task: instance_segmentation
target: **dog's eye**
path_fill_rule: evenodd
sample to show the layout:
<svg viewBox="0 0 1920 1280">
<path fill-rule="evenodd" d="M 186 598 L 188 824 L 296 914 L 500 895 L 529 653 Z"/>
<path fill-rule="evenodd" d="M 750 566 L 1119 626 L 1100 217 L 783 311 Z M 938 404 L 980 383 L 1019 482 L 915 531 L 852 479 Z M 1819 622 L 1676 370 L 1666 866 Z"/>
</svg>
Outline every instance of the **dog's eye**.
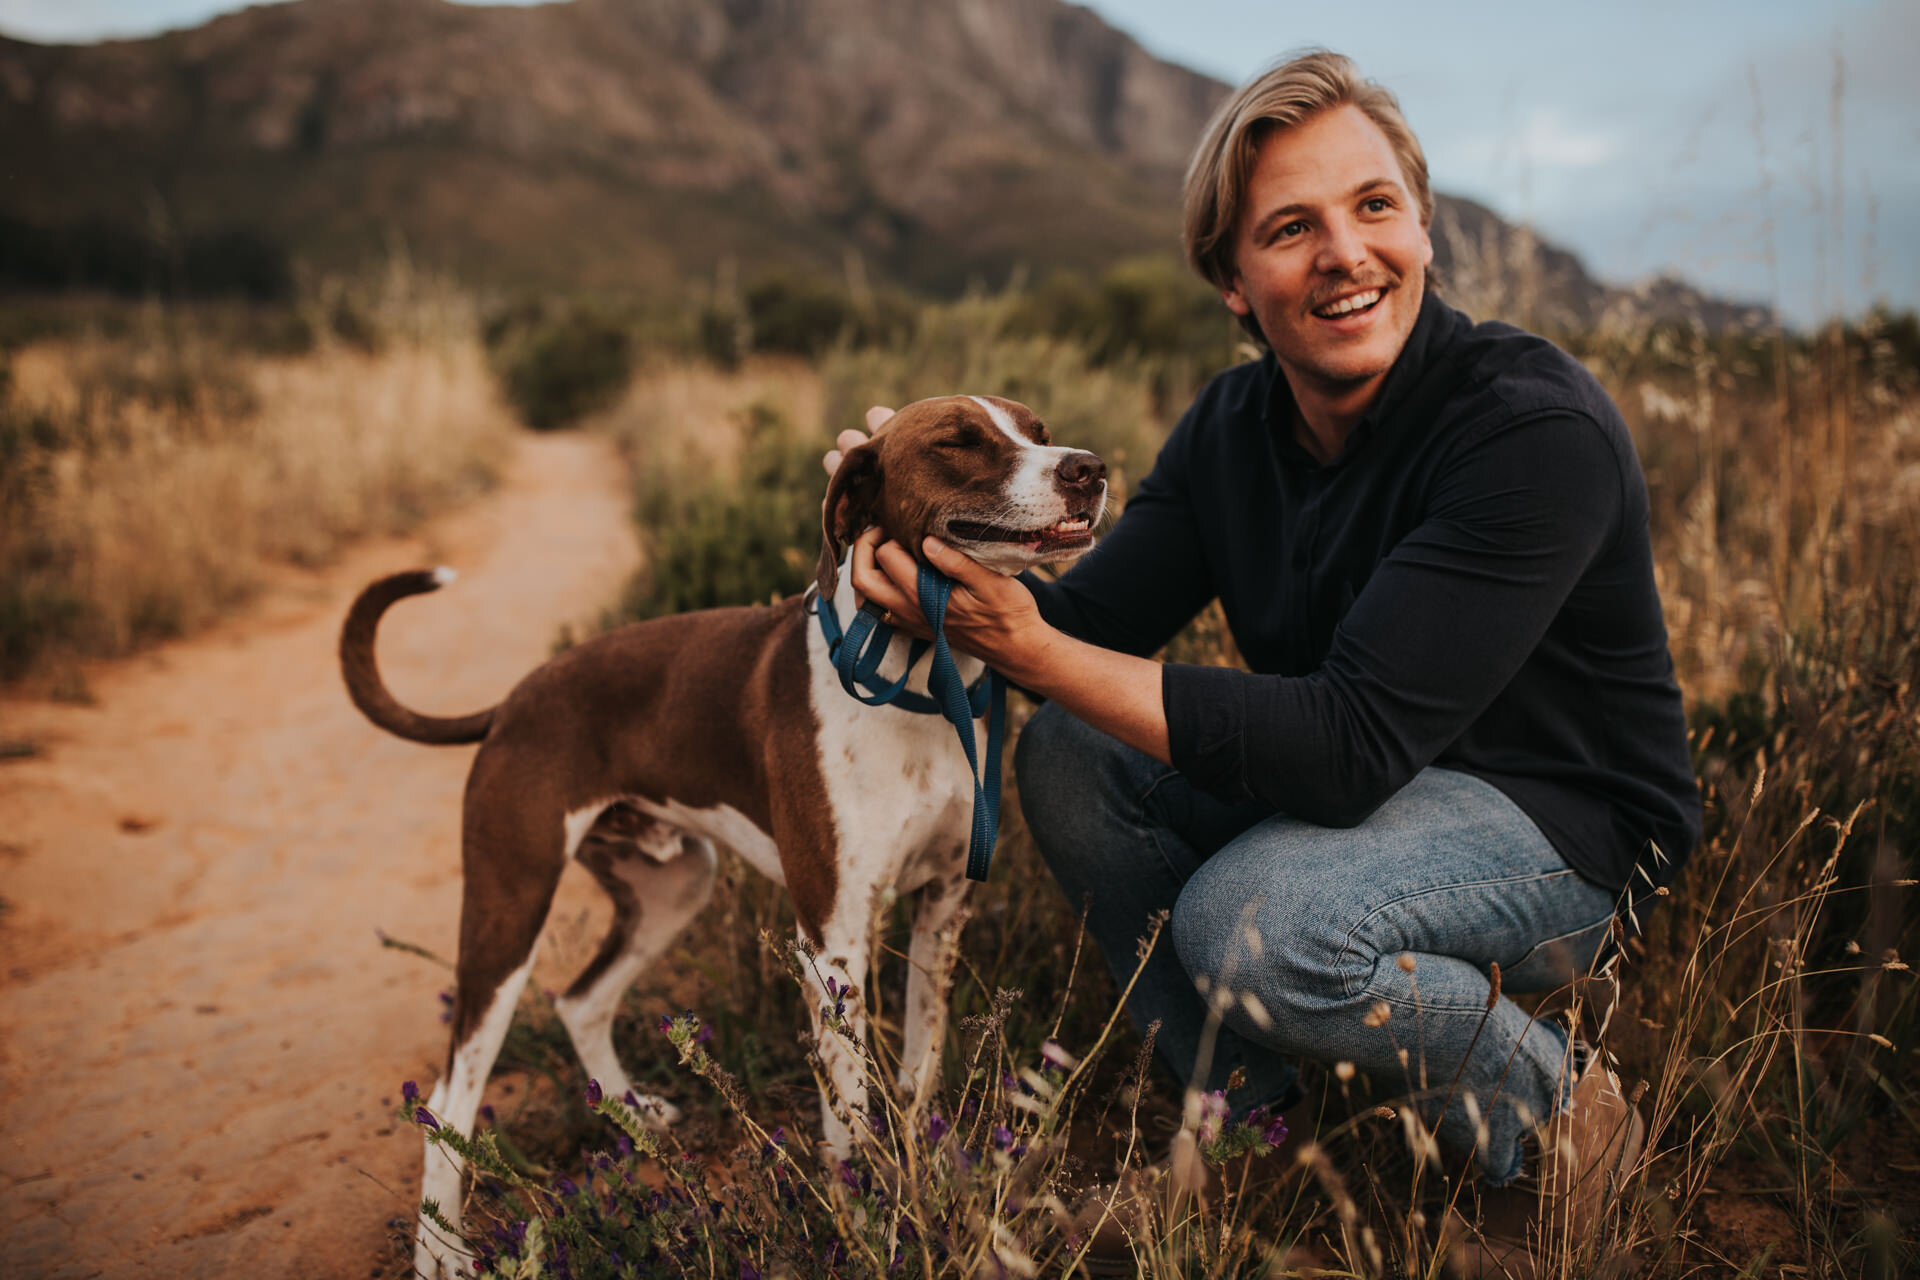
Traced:
<svg viewBox="0 0 1920 1280">
<path fill-rule="evenodd" d="M 962 435 L 964 436 L 949 436 L 936 441 L 934 447 L 943 450 L 963 450 L 975 447 L 978 442 L 977 437 Z"/>
<path fill-rule="evenodd" d="M 1050 432 L 1044 424 L 1035 421 L 1034 428 L 1037 443 L 1043 446 L 1049 446 L 1051 442 Z"/>
</svg>

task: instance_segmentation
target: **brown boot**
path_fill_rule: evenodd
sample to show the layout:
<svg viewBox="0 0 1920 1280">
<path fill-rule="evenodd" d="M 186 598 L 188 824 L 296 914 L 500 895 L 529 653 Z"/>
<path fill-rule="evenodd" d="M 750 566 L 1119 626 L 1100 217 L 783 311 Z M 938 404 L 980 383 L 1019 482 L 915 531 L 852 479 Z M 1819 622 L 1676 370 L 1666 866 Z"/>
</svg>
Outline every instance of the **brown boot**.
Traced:
<svg viewBox="0 0 1920 1280">
<path fill-rule="evenodd" d="M 1448 1274 L 1459 1280 L 1481 1277 L 1530 1280 L 1541 1272 L 1540 1257 L 1567 1247 L 1598 1226 L 1610 1195 L 1616 1194 L 1638 1161 L 1644 1142 L 1645 1124 L 1636 1107 L 1624 1096 L 1618 1080 L 1596 1056 L 1574 1086 L 1569 1107 L 1537 1131 L 1541 1149 L 1536 1186 L 1514 1186 L 1486 1190 L 1481 1194 L 1479 1224 L 1471 1227 L 1457 1212 L 1449 1211 L 1445 1229 Z"/>
</svg>

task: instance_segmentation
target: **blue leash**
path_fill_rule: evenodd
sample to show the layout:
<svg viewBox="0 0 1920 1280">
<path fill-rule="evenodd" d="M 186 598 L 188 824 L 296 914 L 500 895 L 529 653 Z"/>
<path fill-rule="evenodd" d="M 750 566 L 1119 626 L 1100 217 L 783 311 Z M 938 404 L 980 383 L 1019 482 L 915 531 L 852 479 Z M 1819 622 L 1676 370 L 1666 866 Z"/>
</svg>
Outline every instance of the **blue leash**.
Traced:
<svg viewBox="0 0 1920 1280">
<path fill-rule="evenodd" d="M 970 690 L 962 683 L 943 630 L 944 619 L 954 580 L 924 565 L 919 569 L 918 590 L 920 609 L 934 631 L 934 641 L 912 640 L 906 671 L 892 684 L 877 675 L 895 634 L 870 603 L 863 606 L 843 633 L 831 601 L 816 594 L 815 611 L 842 687 L 865 706 L 891 705 L 916 714 L 941 714 L 955 727 L 974 778 L 974 809 L 966 872 L 969 879 L 985 881 L 996 840 L 1000 799 L 1000 764 L 1004 734 L 1006 693 L 1004 678 L 990 669 Z M 913 668 L 931 648 L 933 655 L 928 682 L 931 697 L 907 691 L 905 686 Z M 983 713 L 989 717 L 984 775 L 976 746 L 972 721 Z"/>
</svg>

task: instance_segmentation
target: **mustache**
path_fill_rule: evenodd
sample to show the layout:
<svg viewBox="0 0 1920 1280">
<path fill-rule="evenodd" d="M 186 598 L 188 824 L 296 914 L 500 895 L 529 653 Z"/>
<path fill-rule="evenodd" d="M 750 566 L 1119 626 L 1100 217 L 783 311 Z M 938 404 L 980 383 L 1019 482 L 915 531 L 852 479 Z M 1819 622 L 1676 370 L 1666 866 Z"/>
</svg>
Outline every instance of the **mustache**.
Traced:
<svg viewBox="0 0 1920 1280">
<path fill-rule="evenodd" d="M 1313 312 L 1343 297 L 1375 288 L 1385 290 L 1397 287 L 1402 283 L 1402 276 L 1390 270 L 1382 269 L 1377 272 L 1337 281 L 1315 290 L 1309 297 L 1305 307 L 1306 311 Z"/>
</svg>

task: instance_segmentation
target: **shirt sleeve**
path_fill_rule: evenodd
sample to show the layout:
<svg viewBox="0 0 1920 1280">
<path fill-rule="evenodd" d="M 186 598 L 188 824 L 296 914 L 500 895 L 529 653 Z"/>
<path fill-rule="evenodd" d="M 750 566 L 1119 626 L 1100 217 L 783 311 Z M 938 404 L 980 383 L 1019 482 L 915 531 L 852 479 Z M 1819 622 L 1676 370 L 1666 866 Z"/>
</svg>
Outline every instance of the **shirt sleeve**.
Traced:
<svg viewBox="0 0 1920 1280">
<path fill-rule="evenodd" d="M 1331 826 L 1356 825 L 1456 740 L 1502 691 L 1544 636 L 1582 576 L 1616 537 L 1626 504 L 1622 460 L 1598 423 L 1578 414 L 1556 412 L 1511 423 L 1462 447 L 1438 473 L 1426 516 L 1380 563 L 1335 631 L 1322 667 L 1303 678 L 1263 675 L 1216 668 L 1167 665 L 1162 690 L 1174 765 L 1204 790 L 1229 799 L 1255 799 L 1305 820 Z"/>
<path fill-rule="evenodd" d="M 1100 543 L 1058 580 L 1050 582 L 1029 572 L 1020 578 L 1034 592 L 1043 620 L 1067 634 L 1104 648 L 1141 656 L 1155 654 L 1211 600 L 1216 593 L 1190 502 L 1189 473 L 1196 407 L 1168 438 L 1151 470 L 1127 502 L 1121 516 Z"/>
</svg>

